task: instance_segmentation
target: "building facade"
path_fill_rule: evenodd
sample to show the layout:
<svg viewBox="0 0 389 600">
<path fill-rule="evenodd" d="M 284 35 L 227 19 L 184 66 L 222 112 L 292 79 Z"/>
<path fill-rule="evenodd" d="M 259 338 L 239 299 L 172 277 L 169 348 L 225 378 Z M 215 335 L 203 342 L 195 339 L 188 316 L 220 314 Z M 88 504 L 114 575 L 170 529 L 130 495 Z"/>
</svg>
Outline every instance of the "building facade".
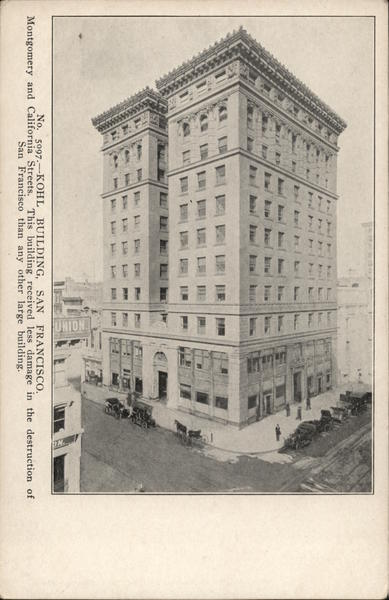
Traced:
<svg viewBox="0 0 389 600">
<path fill-rule="evenodd" d="M 92 120 L 103 136 L 104 170 L 104 261 L 103 372 L 105 385 L 138 390 L 147 398 L 165 398 L 174 407 L 240 426 L 280 409 L 287 402 L 298 402 L 332 387 L 336 377 L 336 171 L 337 139 L 346 124 L 241 28 L 157 81 L 158 94 L 153 93 L 154 106 L 143 102 L 152 92 L 145 91 Z M 138 187 L 120 171 L 123 152 L 129 151 L 132 165 L 130 145 L 140 138 L 150 150 L 147 156 L 149 168 L 158 163 L 158 145 L 169 142 L 168 187 L 145 166 L 144 196 L 137 210 L 121 201 Z M 154 220 L 150 218 L 151 205 L 148 192 L 155 189 L 169 197 L 163 208 L 161 198 L 154 201 Z M 118 232 L 119 223 L 132 218 L 132 230 Z M 144 129 L 136 131 L 134 119 L 140 119 Z M 163 116 L 164 131 L 154 126 Z M 123 249 L 133 247 L 128 260 Z M 168 243 L 168 262 L 163 256 Z M 154 287 L 148 282 L 152 270 Z M 140 235 L 136 238 L 137 215 Z M 136 239 L 143 244 L 138 253 Z"/>
</svg>

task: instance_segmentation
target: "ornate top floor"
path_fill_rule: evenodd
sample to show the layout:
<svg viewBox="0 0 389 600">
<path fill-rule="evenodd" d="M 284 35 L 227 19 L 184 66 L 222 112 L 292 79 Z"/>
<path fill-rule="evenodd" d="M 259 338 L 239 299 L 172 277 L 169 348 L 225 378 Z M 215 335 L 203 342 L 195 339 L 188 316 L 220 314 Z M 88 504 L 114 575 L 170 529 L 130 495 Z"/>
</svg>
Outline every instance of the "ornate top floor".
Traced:
<svg viewBox="0 0 389 600">
<path fill-rule="evenodd" d="M 157 92 L 147 87 L 134 95 L 129 97 L 120 103 L 92 119 L 92 123 L 97 130 L 102 133 L 119 123 L 145 110 L 152 110 L 164 115 L 167 113 L 167 101 Z"/>
<path fill-rule="evenodd" d="M 222 39 L 159 79 L 156 83 L 157 89 L 164 97 L 168 97 L 181 88 L 199 78 L 204 76 L 215 68 L 237 58 L 242 60 L 258 70 L 267 80 L 328 125 L 338 135 L 346 128 L 347 124 L 326 104 L 272 55 L 241 27 L 236 31 Z"/>
</svg>

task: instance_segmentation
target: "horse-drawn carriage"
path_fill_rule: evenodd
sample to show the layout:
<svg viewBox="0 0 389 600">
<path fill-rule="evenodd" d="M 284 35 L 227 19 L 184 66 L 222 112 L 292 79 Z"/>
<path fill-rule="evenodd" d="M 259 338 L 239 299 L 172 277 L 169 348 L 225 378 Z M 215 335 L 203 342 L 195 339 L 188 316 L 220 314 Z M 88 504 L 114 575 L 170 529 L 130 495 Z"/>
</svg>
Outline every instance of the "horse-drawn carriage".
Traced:
<svg viewBox="0 0 389 600">
<path fill-rule="evenodd" d="M 129 419 L 130 418 L 131 422 L 145 429 L 152 428 L 156 427 L 155 419 L 152 418 L 152 409 L 149 405 L 142 403 L 138 402 L 133 406 Z"/>
<path fill-rule="evenodd" d="M 128 409 L 116 398 L 107 398 L 105 401 L 104 412 L 111 415 L 118 419 L 128 418 L 130 414 Z"/>
<path fill-rule="evenodd" d="M 177 436 L 183 444 L 191 446 L 194 444 L 203 444 L 204 440 L 201 434 L 201 430 L 194 430 L 190 429 L 185 425 L 181 423 L 177 420 L 174 421 L 176 428 L 176 434 Z"/>
</svg>

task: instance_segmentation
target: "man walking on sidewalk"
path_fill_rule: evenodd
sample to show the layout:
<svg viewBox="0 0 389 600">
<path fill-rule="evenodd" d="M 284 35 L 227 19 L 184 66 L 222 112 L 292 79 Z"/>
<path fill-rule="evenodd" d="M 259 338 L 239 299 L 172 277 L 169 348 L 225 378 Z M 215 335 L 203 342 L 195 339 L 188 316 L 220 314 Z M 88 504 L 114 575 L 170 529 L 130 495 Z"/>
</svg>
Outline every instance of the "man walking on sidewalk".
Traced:
<svg viewBox="0 0 389 600">
<path fill-rule="evenodd" d="M 275 430 L 277 443 L 280 439 L 281 433 L 281 430 L 279 424 L 277 424 Z"/>
</svg>

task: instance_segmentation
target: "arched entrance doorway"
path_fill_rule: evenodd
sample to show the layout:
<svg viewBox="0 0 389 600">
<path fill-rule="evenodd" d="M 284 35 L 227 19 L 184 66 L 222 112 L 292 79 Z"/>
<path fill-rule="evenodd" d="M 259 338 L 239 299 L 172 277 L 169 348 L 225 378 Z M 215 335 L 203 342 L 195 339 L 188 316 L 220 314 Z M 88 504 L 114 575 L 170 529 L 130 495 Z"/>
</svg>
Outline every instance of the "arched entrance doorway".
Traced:
<svg viewBox="0 0 389 600">
<path fill-rule="evenodd" d="M 166 402 L 167 398 L 168 380 L 168 363 L 166 355 L 163 352 L 159 351 L 155 353 L 153 361 L 154 381 L 154 388 L 156 396 L 162 401 Z"/>
</svg>

